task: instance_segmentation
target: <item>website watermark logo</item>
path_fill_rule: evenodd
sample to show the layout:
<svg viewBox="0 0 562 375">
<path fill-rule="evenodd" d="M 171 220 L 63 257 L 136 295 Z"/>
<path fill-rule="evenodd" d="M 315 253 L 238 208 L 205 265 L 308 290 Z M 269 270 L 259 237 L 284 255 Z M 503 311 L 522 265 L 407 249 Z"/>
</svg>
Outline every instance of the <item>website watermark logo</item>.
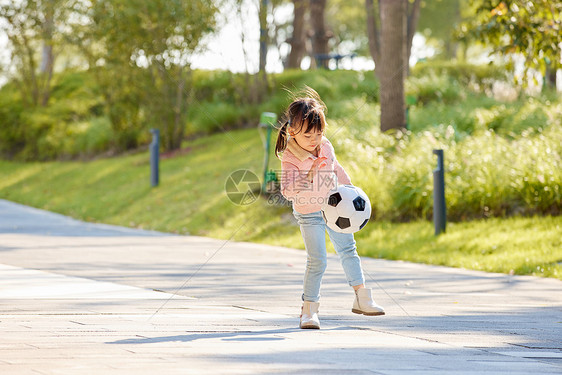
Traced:
<svg viewBox="0 0 562 375">
<path fill-rule="evenodd" d="M 318 170 L 311 182 L 307 175 L 297 170 L 289 171 L 275 170 L 270 170 L 265 177 L 265 182 L 260 181 L 260 178 L 251 170 L 243 169 L 232 172 L 227 178 L 225 184 L 225 191 L 229 200 L 236 205 L 249 205 L 256 202 L 261 194 L 266 199 L 268 204 L 277 206 L 284 205 L 290 206 L 293 204 L 304 205 L 308 204 L 321 205 L 325 202 L 328 192 L 337 186 L 338 182 L 336 174 L 331 170 Z M 281 185 L 293 192 L 298 194 L 289 194 L 289 198 L 284 197 L 281 192 Z M 266 188 L 262 192 L 262 185 Z"/>
<path fill-rule="evenodd" d="M 243 169 L 244 170 L 238 170 L 230 174 L 227 178 L 225 184 L 225 191 L 229 200 L 236 205 L 248 205 L 253 203 L 257 200 L 261 193 L 261 184 L 257 175 L 251 171 Z"/>
</svg>

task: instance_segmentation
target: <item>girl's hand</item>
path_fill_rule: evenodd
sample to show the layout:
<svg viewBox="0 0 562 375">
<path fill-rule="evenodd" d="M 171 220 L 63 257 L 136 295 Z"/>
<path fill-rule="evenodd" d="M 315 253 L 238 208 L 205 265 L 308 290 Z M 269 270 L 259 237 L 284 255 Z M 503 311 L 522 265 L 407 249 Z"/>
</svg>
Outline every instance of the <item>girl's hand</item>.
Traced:
<svg viewBox="0 0 562 375">
<path fill-rule="evenodd" d="M 315 159 L 307 175 L 307 178 L 309 182 L 313 182 L 313 177 L 318 169 L 326 166 L 325 159 L 326 161 L 327 157 L 320 157 L 316 159 Z"/>
</svg>

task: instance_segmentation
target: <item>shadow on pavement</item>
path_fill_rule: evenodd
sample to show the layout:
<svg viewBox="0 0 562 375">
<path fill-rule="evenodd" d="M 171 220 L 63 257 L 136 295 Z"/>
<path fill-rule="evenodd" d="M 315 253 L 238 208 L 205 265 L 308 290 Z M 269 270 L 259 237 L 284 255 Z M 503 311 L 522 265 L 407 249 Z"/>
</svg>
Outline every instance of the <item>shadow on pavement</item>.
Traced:
<svg viewBox="0 0 562 375">
<path fill-rule="evenodd" d="M 125 339 L 112 342 L 107 342 L 107 344 L 149 344 L 171 342 L 189 342 L 204 339 L 221 339 L 225 341 L 279 341 L 287 339 L 281 336 L 265 337 L 269 335 L 279 335 L 306 331 L 296 327 L 294 328 L 266 329 L 267 330 L 251 331 L 223 332 L 207 332 L 195 333 L 184 335 L 180 335 L 156 337 L 148 337 Z M 357 328 L 342 326 L 333 328 L 322 328 L 322 332 L 344 331 L 351 330 L 357 330 Z"/>
</svg>

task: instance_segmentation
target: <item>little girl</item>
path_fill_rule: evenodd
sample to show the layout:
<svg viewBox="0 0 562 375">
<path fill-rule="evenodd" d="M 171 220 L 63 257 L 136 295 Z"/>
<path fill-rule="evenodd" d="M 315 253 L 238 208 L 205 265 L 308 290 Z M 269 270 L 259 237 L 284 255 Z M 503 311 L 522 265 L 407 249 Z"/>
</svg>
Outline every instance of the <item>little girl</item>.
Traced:
<svg viewBox="0 0 562 375">
<path fill-rule="evenodd" d="M 384 309 L 376 304 L 371 295 L 371 290 L 366 288 L 360 260 L 356 250 L 356 245 L 353 234 L 345 234 L 336 232 L 327 227 L 321 213 L 320 209 L 330 190 L 340 184 L 351 184 L 350 178 L 336 159 L 332 145 L 324 135 L 326 123 L 324 112 L 326 107 L 314 90 L 307 88 L 305 96 L 294 100 L 289 106 L 285 114 L 286 121 L 279 132 L 275 151 L 276 157 L 283 151 L 282 160 L 281 194 L 293 203 L 293 214 L 299 223 L 307 254 L 307 259 L 302 298 L 304 302 L 300 319 L 300 328 L 320 329 L 318 314 L 321 281 L 327 265 L 327 255 L 325 239 L 326 229 L 340 259 L 348 282 L 356 292 L 352 312 L 367 315 L 385 315 Z"/>
</svg>

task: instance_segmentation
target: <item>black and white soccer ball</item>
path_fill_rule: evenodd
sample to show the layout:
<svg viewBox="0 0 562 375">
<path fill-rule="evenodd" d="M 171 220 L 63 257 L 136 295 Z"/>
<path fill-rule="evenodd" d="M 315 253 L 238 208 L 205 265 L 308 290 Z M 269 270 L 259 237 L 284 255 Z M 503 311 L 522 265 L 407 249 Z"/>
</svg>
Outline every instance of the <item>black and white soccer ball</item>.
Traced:
<svg viewBox="0 0 562 375">
<path fill-rule="evenodd" d="M 322 206 L 321 210 L 325 221 L 328 227 L 337 232 L 344 233 L 354 233 L 365 227 L 370 218 L 371 212 L 371 207 L 369 199 L 363 190 L 357 187 L 350 185 L 338 185 L 335 189 L 331 190 Z"/>
</svg>

